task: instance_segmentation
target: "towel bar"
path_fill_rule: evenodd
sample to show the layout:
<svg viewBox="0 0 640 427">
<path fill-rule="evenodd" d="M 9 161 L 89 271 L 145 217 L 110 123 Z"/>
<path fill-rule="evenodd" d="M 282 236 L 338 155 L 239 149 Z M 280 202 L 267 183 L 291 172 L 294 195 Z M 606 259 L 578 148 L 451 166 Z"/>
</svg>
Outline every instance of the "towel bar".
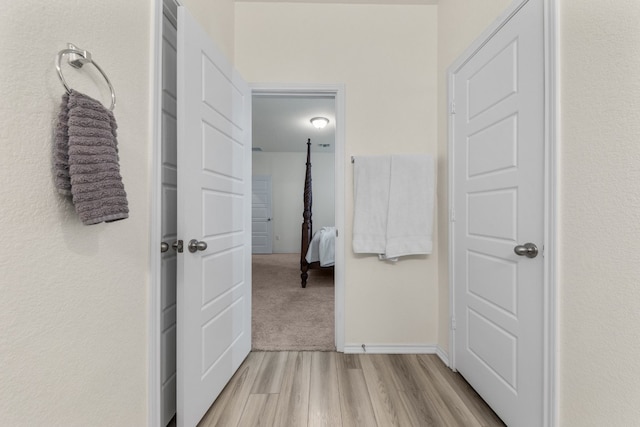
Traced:
<svg viewBox="0 0 640 427">
<path fill-rule="evenodd" d="M 62 73 L 60 62 L 62 57 L 65 55 L 69 55 L 68 63 L 75 68 L 82 68 L 83 65 L 89 63 L 93 65 L 100 73 L 104 78 L 111 92 L 111 105 L 109 109 L 114 110 L 116 103 L 116 98 L 114 89 L 108 77 L 99 65 L 93 60 L 90 52 L 78 48 L 74 45 L 68 42 L 68 48 L 60 51 L 56 58 L 56 68 L 60 80 L 68 94 L 71 90 L 66 81 Z"/>
</svg>

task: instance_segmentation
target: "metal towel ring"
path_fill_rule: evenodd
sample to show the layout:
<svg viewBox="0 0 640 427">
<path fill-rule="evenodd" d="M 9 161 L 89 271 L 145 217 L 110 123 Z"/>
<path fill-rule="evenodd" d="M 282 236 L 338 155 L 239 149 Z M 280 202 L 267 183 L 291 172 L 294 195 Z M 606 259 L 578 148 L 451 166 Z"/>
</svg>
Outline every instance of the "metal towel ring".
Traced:
<svg viewBox="0 0 640 427">
<path fill-rule="evenodd" d="M 114 110 L 116 103 L 116 98 L 114 89 L 110 81 L 105 73 L 102 69 L 92 58 L 90 52 L 79 49 L 74 45 L 69 43 L 67 49 L 64 49 L 59 52 L 56 58 L 56 68 L 60 80 L 68 93 L 72 92 L 62 73 L 61 66 L 61 58 L 65 55 L 69 55 L 68 63 L 75 68 L 81 68 L 84 64 L 89 63 L 93 65 L 100 73 L 104 78 L 111 92 L 111 105 L 109 109 Z"/>
</svg>

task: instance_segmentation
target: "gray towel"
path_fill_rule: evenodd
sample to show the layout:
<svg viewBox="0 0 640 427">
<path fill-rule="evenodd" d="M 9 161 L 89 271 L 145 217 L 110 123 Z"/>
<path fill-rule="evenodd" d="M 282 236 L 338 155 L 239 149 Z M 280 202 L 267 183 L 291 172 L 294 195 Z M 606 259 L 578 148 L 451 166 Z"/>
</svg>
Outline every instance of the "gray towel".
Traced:
<svg viewBox="0 0 640 427">
<path fill-rule="evenodd" d="M 61 194 L 72 196 L 75 209 L 83 223 L 87 225 L 120 220 L 128 217 L 128 204 L 120 173 L 116 134 L 117 125 L 113 114 L 98 101 L 72 89 L 70 94 L 63 94 L 55 135 L 54 161 L 56 174 L 56 187 Z"/>
</svg>

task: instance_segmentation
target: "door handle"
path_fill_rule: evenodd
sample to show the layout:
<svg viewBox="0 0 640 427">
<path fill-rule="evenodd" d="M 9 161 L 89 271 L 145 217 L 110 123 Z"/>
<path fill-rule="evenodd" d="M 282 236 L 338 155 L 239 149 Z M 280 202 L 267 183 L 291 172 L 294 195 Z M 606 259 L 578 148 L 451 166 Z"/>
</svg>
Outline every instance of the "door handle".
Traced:
<svg viewBox="0 0 640 427">
<path fill-rule="evenodd" d="M 188 248 L 189 252 L 194 253 L 197 251 L 205 251 L 207 248 L 207 243 L 203 241 L 199 241 L 195 239 L 193 239 L 188 243 Z"/>
<path fill-rule="evenodd" d="M 529 258 L 535 258 L 538 254 L 538 250 L 537 246 L 533 243 L 526 243 L 523 245 L 518 245 L 514 247 L 514 251 L 517 255 L 521 256 L 525 256 Z"/>
<path fill-rule="evenodd" d="M 182 253 L 183 251 L 183 241 L 181 240 L 177 240 L 172 243 L 172 248 L 179 253 Z"/>
<path fill-rule="evenodd" d="M 169 249 L 169 244 L 163 241 L 162 243 L 161 241 L 161 253 L 164 253 L 168 251 Z"/>
</svg>

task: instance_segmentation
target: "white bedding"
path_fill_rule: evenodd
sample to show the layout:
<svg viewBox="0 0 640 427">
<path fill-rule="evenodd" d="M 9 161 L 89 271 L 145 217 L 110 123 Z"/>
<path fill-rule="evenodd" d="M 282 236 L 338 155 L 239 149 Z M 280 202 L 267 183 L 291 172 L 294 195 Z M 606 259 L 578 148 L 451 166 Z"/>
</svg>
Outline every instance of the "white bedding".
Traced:
<svg viewBox="0 0 640 427">
<path fill-rule="evenodd" d="M 305 258 L 308 263 L 319 261 L 321 267 L 329 267 L 334 265 L 335 261 L 335 241 L 336 231 L 335 227 L 323 227 L 315 233 L 311 241 Z"/>
</svg>

